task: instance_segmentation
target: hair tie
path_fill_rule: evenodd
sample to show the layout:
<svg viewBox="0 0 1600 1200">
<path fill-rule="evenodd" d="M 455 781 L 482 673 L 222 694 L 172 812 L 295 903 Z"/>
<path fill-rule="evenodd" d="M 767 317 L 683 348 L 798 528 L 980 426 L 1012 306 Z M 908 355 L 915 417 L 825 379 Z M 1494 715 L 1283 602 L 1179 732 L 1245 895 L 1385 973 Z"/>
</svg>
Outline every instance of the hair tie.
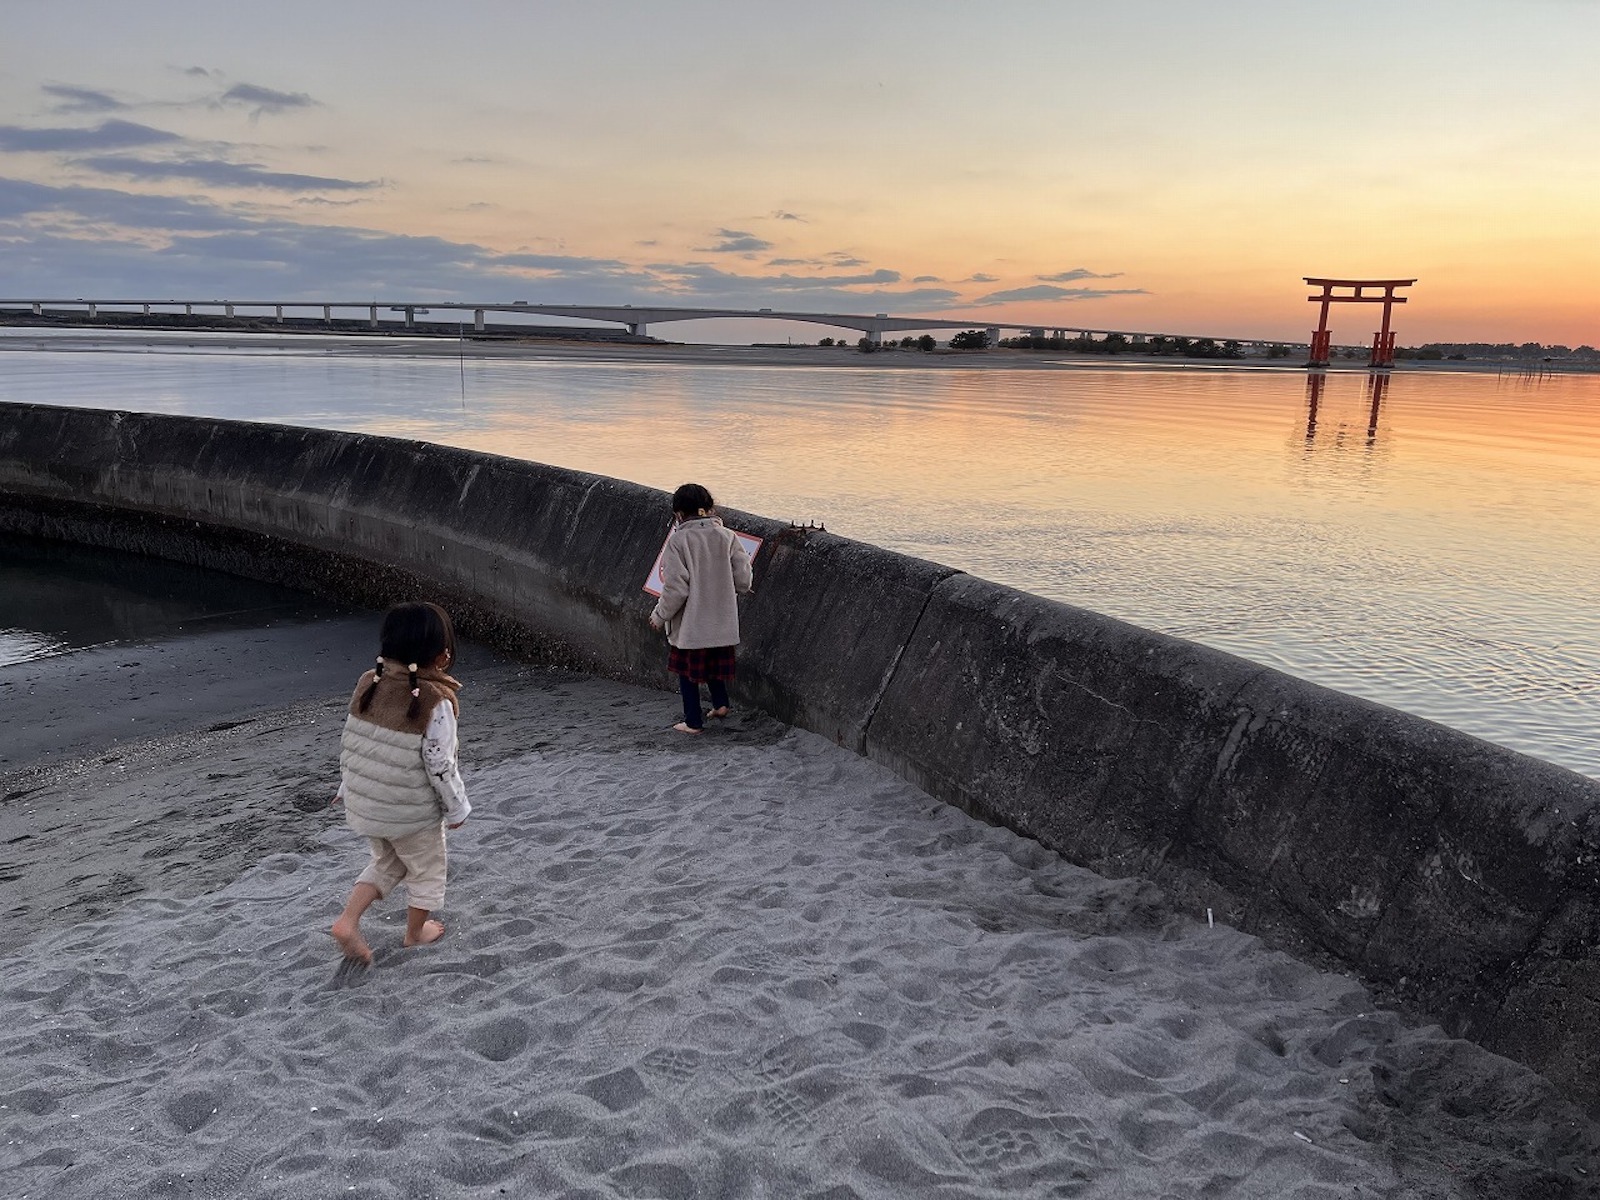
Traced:
<svg viewBox="0 0 1600 1200">
<path fill-rule="evenodd" d="M 420 698 L 420 688 L 413 688 L 410 693 L 413 698 Z"/>
<path fill-rule="evenodd" d="M 415 673 L 418 669 L 418 664 L 414 662 L 408 664 L 408 671 Z"/>
</svg>

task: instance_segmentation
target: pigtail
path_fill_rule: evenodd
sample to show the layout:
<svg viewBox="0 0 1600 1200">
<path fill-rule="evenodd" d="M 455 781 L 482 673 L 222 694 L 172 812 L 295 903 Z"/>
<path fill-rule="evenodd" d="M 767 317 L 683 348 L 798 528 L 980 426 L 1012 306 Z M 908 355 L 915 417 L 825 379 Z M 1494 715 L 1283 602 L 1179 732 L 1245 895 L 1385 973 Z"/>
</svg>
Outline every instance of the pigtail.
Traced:
<svg viewBox="0 0 1600 1200">
<path fill-rule="evenodd" d="M 419 665 L 415 662 L 410 662 L 408 666 L 408 676 L 412 700 L 407 709 L 407 719 L 415 719 L 420 713 L 420 690 L 417 674 Z"/>
<path fill-rule="evenodd" d="M 381 655 L 377 658 L 372 682 L 359 701 L 358 711 L 365 712 L 368 708 L 378 686 L 378 681 L 382 678 L 384 665 L 384 661 Z"/>
</svg>

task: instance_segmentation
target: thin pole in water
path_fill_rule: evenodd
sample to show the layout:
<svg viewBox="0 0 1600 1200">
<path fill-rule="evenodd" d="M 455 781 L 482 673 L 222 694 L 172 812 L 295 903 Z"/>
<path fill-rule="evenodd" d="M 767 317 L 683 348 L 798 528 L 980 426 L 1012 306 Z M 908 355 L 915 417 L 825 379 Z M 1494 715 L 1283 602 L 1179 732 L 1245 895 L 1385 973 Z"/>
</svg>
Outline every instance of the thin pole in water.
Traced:
<svg viewBox="0 0 1600 1200">
<path fill-rule="evenodd" d="M 464 317 L 458 316 L 458 333 L 459 337 L 458 348 L 458 362 L 460 374 L 460 381 L 461 403 L 464 410 L 466 406 L 465 389 L 464 356 L 465 339 L 464 330 Z"/>
</svg>

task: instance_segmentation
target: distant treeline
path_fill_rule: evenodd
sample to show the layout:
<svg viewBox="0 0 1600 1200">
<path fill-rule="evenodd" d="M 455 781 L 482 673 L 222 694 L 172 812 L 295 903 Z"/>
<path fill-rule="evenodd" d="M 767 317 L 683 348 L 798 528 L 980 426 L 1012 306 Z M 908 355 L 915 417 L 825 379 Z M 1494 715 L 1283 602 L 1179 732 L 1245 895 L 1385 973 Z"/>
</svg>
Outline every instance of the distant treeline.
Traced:
<svg viewBox="0 0 1600 1200">
<path fill-rule="evenodd" d="M 1209 359 L 1240 359 L 1246 357 L 1241 340 L 1194 339 L 1178 336 L 1131 337 L 1116 332 L 1097 337 L 1084 333 L 1073 336 L 1030 334 L 999 340 L 1000 348 L 1074 354 L 1166 356 Z M 1600 351 L 1586 344 L 1575 348 L 1531 342 L 1522 344 L 1460 343 L 1430 343 L 1415 347 L 1396 347 L 1395 359 L 1426 361 L 1456 360 L 1600 362 Z M 860 338 L 856 347 L 864 353 L 896 349 L 934 350 L 938 344 L 930 334 L 875 343 L 867 337 Z M 953 350 L 981 350 L 991 348 L 988 332 L 973 328 L 954 334 L 947 344 Z M 1272 359 L 1303 358 L 1306 352 L 1304 345 L 1292 350 L 1286 344 L 1266 344 L 1264 354 Z M 1366 358 L 1370 351 L 1364 347 L 1335 348 L 1333 356 L 1352 360 Z M 847 340 L 822 337 L 819 346 L 848 346 Z"/>
<path fill-rule="evenodd" d="M 1460 360 L 1479 359 L 1529 361 L 1560 360 L 1583 361 L 1600 361 L 1600 352 L 1588 344 L 1573 348 L 1559 344 L 1547 346 L 1533 341 L 1524 344 L 1456 343 L 1431 343 L 1413 348 L 1396 348 L 1396 359 L 1435 360 Z"/>
<path fill-rule="evenodd" d="M 1234 340 L 1219 342 L 1210 338 L 1191 339 L 1183 337 L 1158 336 L 1134 341 L 1123 334 L 1112 333 L 1098 339 L 1083 333 L 1075 337 L 1027 335 L 1001 340 L 999 346 L 1006 348 L 1087 354 L 1122 354 L 1165 355 L 1198 358 L 1236 359 L 1244 357 L 1242 342 Z"/>
</svg>

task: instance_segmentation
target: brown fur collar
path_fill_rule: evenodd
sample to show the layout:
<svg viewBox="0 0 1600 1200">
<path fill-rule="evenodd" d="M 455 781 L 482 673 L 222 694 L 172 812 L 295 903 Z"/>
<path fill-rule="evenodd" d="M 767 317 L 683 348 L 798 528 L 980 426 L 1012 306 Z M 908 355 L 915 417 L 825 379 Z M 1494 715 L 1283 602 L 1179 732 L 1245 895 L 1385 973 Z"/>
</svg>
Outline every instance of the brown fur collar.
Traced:
<svg viewBox="0 0 1600 1200">
<path fill-rule="evenodd" d="M 423 667 L 417 673 L 419 695 L 414 718 L 408 714 L 412 701 L 406 663 L 384 659 L 381 679 L 372 671 L 366 672 L 359 681 L 350 701 L 349 712 L 353 715 L 398 732 L 424 733 L 432 713 L 441 700 L 448 700 L 454 712 L 459 715 L 458 692 L 462 684 L 441 670 Z M 364 710 L 361 704 L 376 677 L 377 686 Z"/>
</svg>

